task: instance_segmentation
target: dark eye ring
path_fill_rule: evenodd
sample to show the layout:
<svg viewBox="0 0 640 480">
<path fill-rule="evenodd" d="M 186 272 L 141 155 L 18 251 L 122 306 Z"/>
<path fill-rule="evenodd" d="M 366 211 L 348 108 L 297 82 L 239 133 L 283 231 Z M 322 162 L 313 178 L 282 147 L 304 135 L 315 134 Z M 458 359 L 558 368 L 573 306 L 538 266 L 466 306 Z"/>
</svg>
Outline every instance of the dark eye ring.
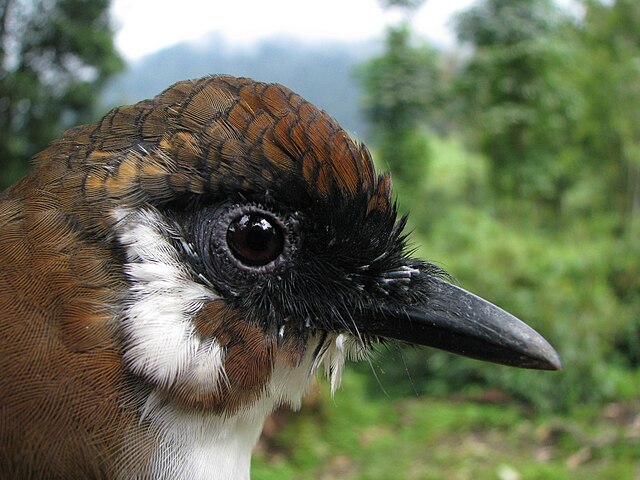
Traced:
<svg viewBox="0 0 640 480">
<path fill-rule="evenodd" d="M 276 220 L 261 212 L 254 212 L 250 213 L 243 213 L 234 218 L 230 223 L 227 230 L 226 239 L 229 249 L 235 258 L 246 266 L 257 267 L 266 265 L 274 261 L 283 253 L 285 245 L 285 234 L 281 226 Z"/>
</svg>

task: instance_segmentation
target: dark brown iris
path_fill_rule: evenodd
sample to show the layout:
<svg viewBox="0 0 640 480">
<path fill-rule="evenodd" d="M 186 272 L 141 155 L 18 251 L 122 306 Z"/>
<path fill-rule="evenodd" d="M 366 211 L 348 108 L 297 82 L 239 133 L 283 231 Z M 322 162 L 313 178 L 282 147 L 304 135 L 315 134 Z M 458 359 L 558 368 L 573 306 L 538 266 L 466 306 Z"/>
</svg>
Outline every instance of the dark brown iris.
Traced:
<svg viewBox="0 0 640 480">
<path fill-rule="evenodd" d="M 234 256 L 245 265 L 252 266 L 260 266 L 265 265 L 273 261 L 284 251 L 284 235 L 282 229 L 273 219 L 261 214 L 243 214 L 233 220 L 230 224 L 227 233 L 227 243 Z"/>
</svg>

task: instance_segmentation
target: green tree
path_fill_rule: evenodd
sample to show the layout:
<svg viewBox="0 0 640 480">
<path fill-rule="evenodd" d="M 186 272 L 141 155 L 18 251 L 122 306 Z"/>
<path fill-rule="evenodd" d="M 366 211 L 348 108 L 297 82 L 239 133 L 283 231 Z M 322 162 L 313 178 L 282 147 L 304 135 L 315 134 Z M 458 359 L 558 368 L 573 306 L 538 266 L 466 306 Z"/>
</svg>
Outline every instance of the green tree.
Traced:
<svg viewBox="0 0 640 480">
<path fill-rule="evenodd" d="M 485 0 L 458 16 L 456 28 L 459 40 L 471 46 L 474 51 L 459 78 L 460 91 L 466 101 L 467 108 L 463 120 L 482 153 L 489 159 L 494 190 L 500 195 L 519 199 L 538 200 L 540 204 L 548 204 L 558 210 L 561 206 L 564 195 L 571 186 L 575 175 L 577 155 L 565 147 L 574 136 L 573 125 L 580 108 L 580 99 L 570 78 L 563 74 L 575 57 L 571 43 L 564 40 L 560 34 L 572 26 L 567 16 L 550 0 Z"/>
<path fill-rule="evenodd" d="M 582 149 L 583 158 L 590 165 L 595 192 L 601 192 L 595 197 L 598 204 L 610 212 L 615 211 L 627 218 L 627 225 L 640 217 L 640 3 L 635 0 L 617 0 L 612 2 L 585 1 L 585 17 L 578 30 L 577 38 L 583 45 L 580 67 L 575 73 L 576 83 L 586 100 L 586 107 L 580 120 L 577 139 Z"/>
<path fill-rule="evenodd" d="M 108 14 L 109 0 L 0 0 L 0 132 L 0 189 L 6 187 L 26 171 L 29 158 L 67 127 L 87 120 L 93 112 L 99 91 L 107 79 L 124 66 L 113 45 L 113 33 Z"/>
<path fill-rule="evenodd" d="M 406 22 L 398 26 L 389 28 L 385 39 L 386 48 L 383 54 L 369 61 L 360 68 L 359 75 L 364 88 L 363 109 L 372 129 L 373 144 L 378 147 L 378 157 L 392 172 L 395 180 L 400 180 L 405 188 L 413 188 L 424 177 L 428 150 L 423 130 L 429 114 L 429 108 L 435 101 L 438 95 L 438 57 L 436 51 L 424 44 L 414 45 L 411 30 Z"/>
</svg>

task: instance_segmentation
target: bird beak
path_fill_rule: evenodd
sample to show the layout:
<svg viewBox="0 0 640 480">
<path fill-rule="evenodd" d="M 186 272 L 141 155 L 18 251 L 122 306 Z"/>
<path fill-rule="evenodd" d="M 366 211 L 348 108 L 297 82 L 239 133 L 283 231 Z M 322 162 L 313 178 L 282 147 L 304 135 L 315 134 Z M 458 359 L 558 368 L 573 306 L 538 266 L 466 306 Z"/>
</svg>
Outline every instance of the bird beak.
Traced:
<svg viewBox="0 0 640 480">
<path fill-rule="evenodd" d="M 522 321 L 502 309 L 471 293 L 436 277 L 429 277 L 424 298 L 409 305 L 399 305 L 383 304 L 379 313 L 362 321 L 358 326 L 361 332 L 383 337 L 387 337 L 421 345 L 429 346 L 477 359 L 524 368 L 548 370 L 562 370 L 562 364 L 558 354 L 542 336 Z"/>
</svg>

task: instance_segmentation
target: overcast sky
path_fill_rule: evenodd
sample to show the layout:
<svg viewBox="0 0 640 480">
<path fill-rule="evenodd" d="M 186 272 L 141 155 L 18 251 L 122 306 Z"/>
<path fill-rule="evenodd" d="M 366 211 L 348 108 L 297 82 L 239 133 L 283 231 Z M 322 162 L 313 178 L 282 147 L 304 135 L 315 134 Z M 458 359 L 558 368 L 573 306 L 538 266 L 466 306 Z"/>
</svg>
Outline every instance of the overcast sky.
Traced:
<svg viewBox="0 0 640 480">
<path fill-rule="evenodd" d="M 396 23 L 401 17 L 401 13 L 395 9 L 388 11 L 382 9 L 378 0 L 208 0 L 180 0 L 176 1 L 154 0 L 114 0 L 112 7 L 117 30 L 116 46 L 127 59 L 132 60 L 178 42 L 197 39 L 211 32 L 221 33 L 231 46 L 249 46 L 260 39 L 283 34 L 309 41 L 336 40 L 365 40 L 379 37 L 383 34 L 385 25 Z M 453 41 L 449 20 L 453 13 L 469 7 L 474 0 L 428 0 L 411 19 L 413 27 L 426 37 L 440 44 L 450 45 Z"/>
</svg>

